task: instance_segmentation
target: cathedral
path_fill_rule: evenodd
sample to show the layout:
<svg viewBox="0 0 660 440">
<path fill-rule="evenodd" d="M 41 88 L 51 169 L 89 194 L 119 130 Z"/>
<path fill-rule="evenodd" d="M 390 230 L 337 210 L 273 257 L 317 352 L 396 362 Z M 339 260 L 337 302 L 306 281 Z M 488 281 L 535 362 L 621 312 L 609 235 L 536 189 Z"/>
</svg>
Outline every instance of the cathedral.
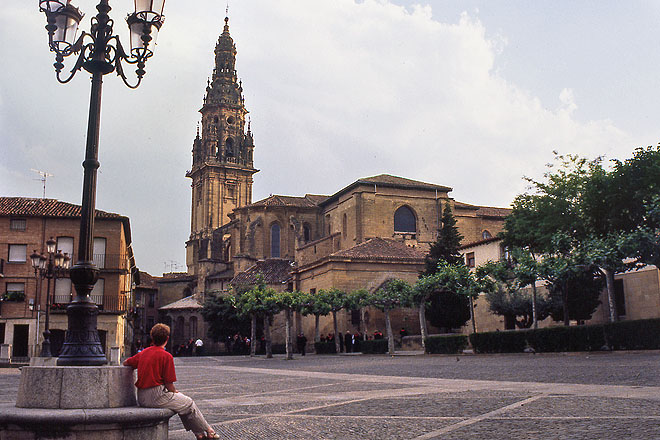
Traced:
<svg viewBox="0 0 660 440">
<path fill-rule="evenodd" d="M 205 325 L 199 313 L 206 295 L 227 292 L 231 285 L 249 283 L 261 275 L 272 288 L 313 292 L 334 287 L 348 291 L 364 288 L 370 290 L 376 289 L 389 279 L 398 278 L 414 282 L 423 268 L 425 254 L 437 237 L 442 211 L 447 203 L 451 207 L 465 243 L 474 243 L 489 239 L 501 231 L 508 209 L 473 205 L 459 202 L 448 196 L 453 188 L 385 174 L 358 179 L 330 195 L 308 194 L 304 196 L 273 195 L 263 200 L 252 202 L 253 175 L 258 172 L 253 163 L 255 146 L 244 100 L 242 85 L 236 73 L 236 47 L 230 35 L 227 17 L 215 49 L 215 65 L 201 109 L 201 125 L 193 142 L 191 170 L 185 175 L 192 180 L 191 232 L 186 245 L 187 275 L 166 281 L 172 302 L 160 309 L 173 326 L 172 338 L 175 344 L 193 337 L 206 336 Z M 370 332 L 384 328 L 384 320 L 378 311 L 347 311 L 339 315 L 339 330 Z M 411 334 L 420 331 L 415 312 L 402 310 L 393 315 L 394 327 L 406 327 Z M 296 315 L 294 325 L 296 333 L 313 334 L 314 319 Z M 280 320 L 275 319 L 273 333 L 274 341 L 284 341 Z M 329 319 L 320 331 L 327 333 L 332 330 Z"/>
</svg>

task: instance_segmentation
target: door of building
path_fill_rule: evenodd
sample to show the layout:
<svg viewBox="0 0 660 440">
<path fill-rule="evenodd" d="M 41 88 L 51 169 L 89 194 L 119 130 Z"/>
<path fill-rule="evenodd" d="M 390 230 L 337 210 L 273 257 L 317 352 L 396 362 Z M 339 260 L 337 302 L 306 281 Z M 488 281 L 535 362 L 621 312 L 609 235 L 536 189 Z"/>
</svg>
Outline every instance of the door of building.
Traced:
<svg viewBox="0 0 660 440">
<path fill-rule="evenodd" d="M 28 358 L 28 347 L 29 325 L 24 325 L 14 325 L 13 343 L 12 352 L 12 358 Z"/>
<path fill-rule="evenodd" d="M 105 354 L 107 358 L 109 355 L 106 349 L 106 339 L 107 331 L 103 330 L 98 330 L 98 332 L 101 344 L 104 354 Z"/>
<path fill-rule="evenodd" d="M 0 344 L 4 344 L 5 342 L 5 323 L 0 323 Z"/>
</svg>

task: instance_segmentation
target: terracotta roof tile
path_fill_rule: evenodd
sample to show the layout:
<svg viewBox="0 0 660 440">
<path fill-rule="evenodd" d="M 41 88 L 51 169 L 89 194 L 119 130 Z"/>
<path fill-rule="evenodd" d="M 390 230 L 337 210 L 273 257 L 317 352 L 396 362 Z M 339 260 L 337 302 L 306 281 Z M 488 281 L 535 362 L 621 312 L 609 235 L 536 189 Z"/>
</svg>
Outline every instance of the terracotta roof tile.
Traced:
<svg viewBox="0 0 660 440">
<path fill-rule="evenodd" d="M 261 260 L 247 270 L 236 275 L 231 282 L 232 285 L 248 285 L 256 283 L 260 275 L 266 284 L 281 284 L 291 280 L 291 272 L 292 268 L 290 260 L 270 258 L 272 259 Z"/>
<path fill-rule="evenodd" d="M 375 176 L 362 178 L 357 181 L 358 183 L 377 184 L 386 185 L 390 186 L 409 187 L 429 189 L 436 189 L 444 191 L 451 191 L 450 187 L 418 181 L 406 178 L 404 178 L 387 174 L 382 174 Z"/>
<path fill-rule="evenodd" d="M 465 203 L 456 201 L 454 205 L 456 209 L 462 209 L 471 210 L 475 211 L 478 216 L 493 217 L 498 217 L 502 218 L 508 216 L 511 212 L 510 208 L 493 207 L 485 206 L 472 205 Z"/>
<path fill-rule="evenodd" d="M 373 238 L 347 249 L 336 252 L 330 257 L 339 257 L 355 259 L 379 259 L 402 260 L 419 260 L 423 261 L 426 254 L 419 250 L 406 245 L 399 241 L 380 238 Z"/>
<path fill-rule="evenodd" d="M 195 297 L 194 295 L 189 296 L 159 308 L 159 310 L 185 309 L 200 309 L 203 307 Z"/>
<path fill-rule="evenodd" d="M 142 288 L 157 289 L 158 289 L 158 285 L 157 280 L 158 282 L 159 277 L 154 277 L 147 273 L 148 272 L 140 271 L 139 275 L 140 279 L 140 283 L 138 287 Z"/>
<path fill-rule="evenodd" d="M 267 198 L 253 203 L 246 207 L 308 207 L 312 208 L 318 206 L 315 202 L 309 198 L 305 197 L 300 197 L 276 195 L 272 195 Z"/>
<path fill-rule="evenodd" d="M 81 206 L 53 199 L 43 199 L 20 197 L 0 197 L 0 215 L 5 216 L 13 215 L 14 216 L 34 216 L 75 218 L 81 216 Z M 126 217 L 113 213 L 96 210 L 96 218 L 104 218 L 125 219 Z"/>
</svg>

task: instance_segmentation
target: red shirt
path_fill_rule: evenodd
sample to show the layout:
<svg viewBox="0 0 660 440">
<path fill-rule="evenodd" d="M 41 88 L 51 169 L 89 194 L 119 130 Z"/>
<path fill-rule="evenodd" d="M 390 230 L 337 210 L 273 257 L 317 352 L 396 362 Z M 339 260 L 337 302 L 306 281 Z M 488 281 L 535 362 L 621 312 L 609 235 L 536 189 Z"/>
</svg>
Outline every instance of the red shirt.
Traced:
<svg viewBox="0 0 660 440">
<path fill-rule="evenodd" d="M 149 388 L 170 383 L 176 382 L 176 377 L 174 364 L 172 355 L 159 346 L 150 346 L 125 361 L 125 365 L 137 368 L 137 380 L 135 384 L 137 388 L 142 389 Z"/>
</svg>

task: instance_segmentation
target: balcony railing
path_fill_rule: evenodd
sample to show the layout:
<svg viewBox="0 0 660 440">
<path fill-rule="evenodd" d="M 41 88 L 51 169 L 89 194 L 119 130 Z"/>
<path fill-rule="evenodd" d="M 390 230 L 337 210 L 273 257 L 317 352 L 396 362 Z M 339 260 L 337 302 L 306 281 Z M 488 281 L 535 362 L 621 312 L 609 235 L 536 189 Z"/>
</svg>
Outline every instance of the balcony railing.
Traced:
<svg viewBox="0 0 660 440">
<path fill-rule="evenodd" d="M 123 293 L 118 295 L 90 295 L 90 299 L 96 304 L 101 312 L 116 313 L 125 313 L 127 310 L 127 296 Z M 52 310 L 66 310 L 66 306 L 71 302 L 72 298 L 71 293 L 66 295 L 54 295 L 51 307 Z"/>
<path fill-rule="evenodd" d="M 92 259 L 96 265 L 98 269 L 109 270 L 129 270 L 129 264 L 128 255 L 125 253 L 122 254 L 93 254 Z M 70 255 L 71 261 L 71 265 L 75 264 L 77 260 L 75 255 Z"/>
</svg>

